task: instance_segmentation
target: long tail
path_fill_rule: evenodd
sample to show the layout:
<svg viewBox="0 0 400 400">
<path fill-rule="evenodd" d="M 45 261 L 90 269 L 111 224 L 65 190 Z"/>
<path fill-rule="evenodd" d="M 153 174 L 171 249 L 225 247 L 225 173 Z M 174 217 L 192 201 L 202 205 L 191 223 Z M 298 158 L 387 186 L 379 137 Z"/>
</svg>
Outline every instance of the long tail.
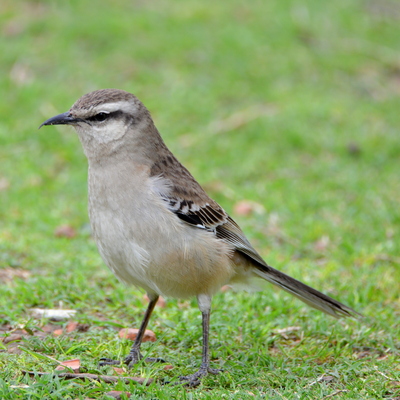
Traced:
<svg viewBox="0 0 400 400">
<path fill-rule="evenodd" d="M 254 272 L 262 278 L 274 284 L 293 295 L 312 307 L 317 309 L 337 318 L 342 317 L 348 317 L 359 318 L 363 316 L 353 309 L 328 296 L 305 284 L 269 266 L 261 264 L 252 259 L 253 263 L 257 268 Z"/>
<path fill-rule="evenodd" d="M 342 317 L 349 317 L 358 318 L 363 316 L 360 313 L 332 298 L 297 280 L 269 266 L 251 245 L 237 224 L 229 217 L 227 221 L 224 225 L 218 226 L 216 230 L 217 237 L 234 246 L 237 252 L 255 267 L 253 272 L 260 277 L 274 284 L 298 298 L 307 304 L 332 316 L 337 318 Z"/>
</svg>

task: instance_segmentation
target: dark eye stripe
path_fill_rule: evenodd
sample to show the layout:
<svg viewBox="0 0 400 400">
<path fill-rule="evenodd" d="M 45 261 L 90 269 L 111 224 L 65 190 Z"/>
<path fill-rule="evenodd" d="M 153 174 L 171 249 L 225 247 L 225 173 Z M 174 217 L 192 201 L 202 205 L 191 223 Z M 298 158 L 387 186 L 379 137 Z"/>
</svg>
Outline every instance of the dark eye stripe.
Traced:
<svg viewBox="0 0 400 400">
<path fill-rule="evenodd" d="M 105 120 L 110 117 L 111 114 L 103 112 L 101 112 L 91 117 L 87 118 L 88 121 L 92 121 L 101 122 Z"/>
<path fill-rule="evenodd" d="M 119 110 L 108 113 L 106 112 L 100 112 L 97 114 L 87 118 L 84 120 L 90 123 L 91 122 L 102 122 L 108 119 L 115 118 L 119 118 L 124 114 L 122 110 Z"/>
</svg>

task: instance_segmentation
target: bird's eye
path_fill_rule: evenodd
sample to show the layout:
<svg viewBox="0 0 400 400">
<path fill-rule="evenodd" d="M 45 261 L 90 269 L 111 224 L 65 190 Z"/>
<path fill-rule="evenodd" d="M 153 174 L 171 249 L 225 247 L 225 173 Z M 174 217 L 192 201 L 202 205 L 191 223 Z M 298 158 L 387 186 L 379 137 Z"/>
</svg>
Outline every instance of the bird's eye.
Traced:
<svg viewBox="0 0 400 400">
<path fill-rule="evenodd" d="M 110 114 L 105 112 L 101 112 L 87 119 L 90 121 L 96 121 L 101 122 L 105 120 L 109 117 Z"/>
</svg>

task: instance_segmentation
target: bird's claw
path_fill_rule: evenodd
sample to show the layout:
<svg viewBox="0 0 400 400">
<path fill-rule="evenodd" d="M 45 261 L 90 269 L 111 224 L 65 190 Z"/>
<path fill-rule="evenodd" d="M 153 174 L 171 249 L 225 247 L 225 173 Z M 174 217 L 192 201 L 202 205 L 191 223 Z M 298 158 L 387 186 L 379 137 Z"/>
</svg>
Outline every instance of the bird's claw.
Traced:
<svg viewBox="0 0 400 400">
<path fill-rule="evenodd" d="M 124 358 L 123 362 L 116 360 L 108 358 L 100 358 L 99 362 L 99 366 L 116 365 L 120 365 L 121 363 L 125 364 L 129 368 L 130 368 L 141 360 L 142 360 L 147 363 L 154 363 L 156 362 L 163 363 L 167 362 L 164 359 L 156 357 L 148 357 L 143 359 L 143 358 L 140 354 L 138 358 L 137 356 L 132 354 L 127 354 L 129 355 Z"/>
<path fill-rule="evenodd" d="M 184 383 L 184 386 L 192 387 L 196 387 L 197 386 L 201 383 L 201 379 L 209 373 L 215 375 L 219 374 L 223 370 L 221 369 L 216 369 L 208 367 L 201 367 L 198 371 L 193 374 L 192 374 L 185 376 L 180 376 L 179 378 L 182 383 Z"/>
<path fill-rule="evenodd" d="M 99 366 L 114 365 L 120 365 L 121 363 L 120 361 L 111 359 L 109 358 L 100 358 L 99 362 Z"/>
</svg>

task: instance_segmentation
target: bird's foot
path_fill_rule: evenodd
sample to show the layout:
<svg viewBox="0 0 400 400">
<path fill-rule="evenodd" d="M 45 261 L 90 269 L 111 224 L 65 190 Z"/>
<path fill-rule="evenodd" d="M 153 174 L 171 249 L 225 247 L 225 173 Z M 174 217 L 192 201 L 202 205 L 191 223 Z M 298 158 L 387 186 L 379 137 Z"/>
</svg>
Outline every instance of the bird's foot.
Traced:
<svg viewBox="0 0 400 400">
<path fill-rule="evenodd" d="M 143 360 L 143 356 L 139 353 L 135 353 L 131 352 L 124 358 L 123 363 L 129 367 L 127 368 L 131 368 L 135 364 L 142 360 L 145 362 L 152 363 L 156 362 L 165 363 L 166 361 L 161 358 L 152 357 L 148 357 L 144 359 Z M 122 361 L 106 358 L 101 358 L 99 362 L 99 366 L 114 365 L 120 365 Z"/>
<path fill-rule="evenodd" d="M 100 357 L 99 364 L 100 367 L 108 365 L 119 365 L 122 363 L 118 360 L 111 359 L 109 358 L 103 358 L 105 357 L 101 358 Z"/>
<path fill-rule="evenodd" d="M 190 387 L 194 387 L 198 386 L 201 382 L 201 378 L 202 378 L 208 374 L 208 373 L 216 375 L 223 371 L 221 370 L 223 369 L 216 369 L 205 366 L 201 366 L 199 370 L 193 374 L 185 376 L 180 376 L 179 378 L 182 383 L 186 386 Z"/>
</svg>

